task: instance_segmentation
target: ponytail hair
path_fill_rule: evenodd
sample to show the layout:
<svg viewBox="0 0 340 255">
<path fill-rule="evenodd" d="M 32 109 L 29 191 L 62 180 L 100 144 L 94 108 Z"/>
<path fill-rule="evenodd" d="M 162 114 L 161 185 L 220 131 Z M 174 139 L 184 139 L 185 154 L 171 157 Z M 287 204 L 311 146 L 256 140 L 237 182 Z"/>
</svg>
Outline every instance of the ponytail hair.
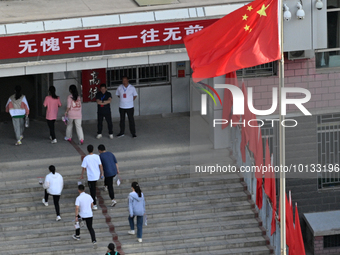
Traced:
<svg viewBox="0 0 340 255">
<path fill-rule="evenodd" d="M 53 99 L 58 99 L 58 96 L 56 94 L 56 90 L 54 86 L 50 86 L 49 88 L 49 92 Z"/>
<path fill-rule="evenodd" d="M 18 100 L 22 95 L 21 90 L 21 86 L 19 85 L 18 84 L 15 88 L 15 99 Z"/>
<path fill-rule="evenodd" d="M 75 101 L 77 101 L 78 97 L 79 93 L 78 95 L 77 87 L 73 84 L 69 86 L 69 90 L 72 95 L 72 99 Z"/>
<path fill-rule="evenodd" d="M 56 170 L 54 165 L 50 165 L 49 168 L 50 172 L 52 172 L 52 174 L 55 174 L 55 170 Z"/>
<path fill-rule="evenodd" d="M 136 182 L 132 182 L 131 186 L 135 191 L 138 195 L 140 198 L 142 196 L 142 192 L 138 183 Z"/>
</svg>

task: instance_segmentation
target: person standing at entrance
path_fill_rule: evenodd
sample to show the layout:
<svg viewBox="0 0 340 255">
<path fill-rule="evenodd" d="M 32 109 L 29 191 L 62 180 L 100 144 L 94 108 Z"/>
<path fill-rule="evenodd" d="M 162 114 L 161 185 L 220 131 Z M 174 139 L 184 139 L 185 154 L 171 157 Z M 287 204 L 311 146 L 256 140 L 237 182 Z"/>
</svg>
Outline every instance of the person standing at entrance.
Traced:
<svg viewBox="0 0 340 255">
<path fill-rule="evenodd" d="M 96 95 L 97 109 L 97 137 L 95 138 L 100 139 L 102 136 L 103 120 L 105 117 L 106 123 L 107 121 L 109 135 L 110 139 L 113 139 L 112 121 L 110 104 L 112 99 L 112 97 L 111 93 L 107 91 L 106 84 L 101 84 L 100 87 L 100 91 L 98 91 Z"/>
<path fill-rule="evenodd" d="M 88 155 L 84 157 L 81 167 L 82 167 L 82 171 L 80 179 L 83 179 L 83 175 L 86 170 L 87 174 L 88 184 L 89 187 L 91 196 L 93 200 L 93 210 L 97 210 L 96 195 L 96 182 L 101 178 L 103 178 L 103 169 L 101 161 L 99 155 L 93 153 L 93 149 L 95 148 L 91 144 L 87 146 Z"/>
<path fill-rule="evenodd" d="M 122 84 L 117 88 L 116 93 L 120 101 L 119 105 L 120 121 L 120 131 L 117 135 L 118 138 L 124 136 L 125 128 L 125 114 L 127 114 L 129 122 L 129 126 L 132 137 L 135 138 L 136 136 L 135 124 L 134 119 L 134 101 L 137 97 L 138 95 L 136 90 L 135 87 L 130 84 L 129 83 L 128 77 L 124 76 L 122 79 Z"/>
<path fill-rule="evenodd" d="M 78 93 L 77 88 L 74 84 L 73 84 L 69 86 L 69 92 L 72 94 L 68 96 L 67 101 L 67 108 L 65 113 L 68 117 L 68 119 L 66 131 L 66 135 L 65 140 L 70 141 L 72 140 L 73 122 L 75 123 L 77 135 L 79 140 L 79 144 L 82 145 L 84 142 L 84 137 L 83 130 L 81 125 L 82 119 L 82 112 L 81 99 Z"/>
<path fill-rule="evenodd" d="M 56 221 L 60 221 L 61 220 L 59 202 L 64 183 L 63 182 L 63 177 L 58 173 L 57 173 L 54 165 L 50 165 L 49 168 L 50 173 L 45 177 L 45 182 L 44 180 L 43 186 L 45 190 L 45 194 L 43 200 L 42 198 L 42 203 L 46 206 L 48 206 L 48 196 L 52 194 L 53 198 L 54 204 L 57 217 L 56 216 Z"/>
<path fill-rule="evenodd" d="M 57 119 L 58 109 L 61 105 L 60 99 L 56 94 L 56 90 L 54 86 L 50 86 L 49 89 L 49 96 L 46 96 L 43 105 L 45 107 L 47 107 L 46 117 L 47 123 L 50 131 L 50 135 L 51 143 L 56 145 L 57 141 L 55 133 L 55 127 L 54 127 L 56 119 Z"/>
<path fill-rule="evenodd" d="M 27 119 L 28 118 L 29 112 L 29 108 L 27 100 L 25 96 L 26 95 L 22 95 L 21 90 L 21 85 L 20 87 L 19 85 L 15 87 L 15 94 L 9 97 L 9 98 L 6 105 L 6 112 L 10 113 L 11 116 L 15 134 L 17 142 L 16 141 L 15 145 L 20 145 L 22 144 L 21 140 L 23 139 L 24 125 L 24 121 L 25 115 Z"/>
<path fill-rule="evenodd" d="M 93 224 L 93 213 L 91 209 L 93 206 L 93 200 L 91 196 L 85 193 L 85 189 L 84 185 L 79 185 L 78 188 L 79 195 L 76 199 L 75 204 L 75 221 L 78 222 L 80 217 L 82 217 L 80 218 L 86 222 L 86 224 L 87 228 L 91 236 L 91 239 L 93 244 L 93 248 L 97 248 L 97 244 L 96 239 L 95 232 L 92 226 Z M 77 228 L 74 235 L 73 234 L 72 238 L 78 241 L 80 240 L 80 228 Z"/>
<path fill-rule="evenodd" d="M 136 215 L 137 219 L 137 234 L 138 242 L 142 242 L 143 217 L 145 212 L 145 201 L 144 196 L 142 192 L 138 183 L 133 181 L 131 185 L 132 191 L 129 195 L 128 199 L 129 203 L 129 216 L 128 218 L 130 226 L 130 231 L 128 231 L 128 234 L 133 235 L 135 234 L 134 226 L 134 218 Z"/>
<path fill-rule="evenodd" d="M 113 179 L 119 172 L 118 164 L 116 158 L 113 153 L 109 152 L 107 152 L 105 147 L 102 143 L 98 146 L 98 150 L 100 154 L 99 156 L 101 160 L 103 168 L 104 176 L 105 178 L 104 185 L 108 187 L 109 195 L 112 201 L 111 207 L 115 206 L 117 202 L 114 199 Z"/>
</svg>

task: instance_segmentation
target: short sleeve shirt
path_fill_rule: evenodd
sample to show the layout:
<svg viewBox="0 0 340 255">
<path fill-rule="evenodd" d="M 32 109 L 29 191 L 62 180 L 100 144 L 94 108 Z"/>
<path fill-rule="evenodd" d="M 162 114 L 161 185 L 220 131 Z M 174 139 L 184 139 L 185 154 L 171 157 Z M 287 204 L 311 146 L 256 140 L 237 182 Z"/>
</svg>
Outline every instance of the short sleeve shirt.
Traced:
<svg viewBox="0 0 340 255">
<path fill-rule="evenodd" d="M 81 119 L 82 117 L 82 111 L 81 100 L 79 96 L 78 97 L 76 101 L 75 102 L 72 98 L 72 95 L 69 95 L 67 99 L 67 107 L 71 109 L 69 110 L 68 114 L 68 117 L 71 119 Z"/>
<path fill-rule="evenodd" d="M 75 205 L 78 206 L 79 206 L 79 215 L 83 218 L 88 218 L 93 217 L 93 213 L 92 211 L 91 204 L 94 202 L 92 198 L 89 194 L 87 194 L 84 192 L 83 192 L 76 198 Z"/>
<path fill-rule="evenodd" d="M 137 92 L 134 86 L 133 86 L 129 84 L 128 87 L 125 88 L 125 87 L 123 84 L 119 86 L 116 91 L 116 95 L 120 97 L 120 100 L 119 107 L 123 109 L 129 109 L 134 107 L 134 99 L 133 101 L 134 96 L 138 96 Z M 126 94 L 126 96 L 123 95 Z"/>
<path fill-rule="evenodd" d="M 87 173 L 88 181 L 96 181 L 100 179 L 100 170 L 99 165 L 102 165 L 99 155 L 95 154 L 90 154 L 92 155 L 87 155 L 83 160 L 81 167 L 86 168 Z"/>
<path fill-rule="evenodd" d="M 56 99 L 51 96 L 47 96 L 44 101 L 43 105 L 46 107 L 47 107 L 46 115 L 46 119 L 49 120 L 55 120 L 57 119 L 58 109 L 61 105 L 60 99 L 59 97 Z"/>
<path fill-rule="evenodd" d="M 113 153 L 109 152 L 104 152 L 99 155 L 103 166 L 104 176 L 107 177 L 115 176 L 117 173 L 117 169 L 116 165 L 117 161 Z"/>
<path fill-rule="evenodd" d="M 105 101 L 112 97 L 111 93 L 107 91 L 106 91 L 104 95 L 101 91 L 98 91 L 96 95 L 96 99 L 101 101 Z M 106 114 L 111 113 L 110 104 L 105 104 L 107 105 L 97 105 L 98 107 L 98 114 Z"/>
</svg>

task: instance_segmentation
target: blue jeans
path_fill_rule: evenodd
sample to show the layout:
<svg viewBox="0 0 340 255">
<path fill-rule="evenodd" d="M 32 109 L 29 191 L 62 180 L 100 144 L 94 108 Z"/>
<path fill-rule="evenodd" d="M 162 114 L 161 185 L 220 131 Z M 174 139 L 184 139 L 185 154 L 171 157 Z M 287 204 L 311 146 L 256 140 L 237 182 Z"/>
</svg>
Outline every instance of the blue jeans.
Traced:
<svg viewBox="0 0 340 255">
<path fill-rule="evenodd" d="M 137 238 L 142 238 L 142 234 L 143 222 L 143 216 L 136 216 L 137 217 Z M 135 216 L 132 217 L 129 216 L 128 218 L 130 226 L 130 229 L 133 230 L 134 230 L 134 218 Z"/>
</svg>

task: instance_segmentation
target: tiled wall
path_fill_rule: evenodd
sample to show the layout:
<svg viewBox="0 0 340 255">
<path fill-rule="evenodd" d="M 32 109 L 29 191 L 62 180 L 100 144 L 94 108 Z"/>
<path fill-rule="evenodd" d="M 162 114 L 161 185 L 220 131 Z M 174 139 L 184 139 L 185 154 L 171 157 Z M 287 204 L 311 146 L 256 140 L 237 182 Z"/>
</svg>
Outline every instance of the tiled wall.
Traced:
<svg viewBox="0 0 340 255">
<path fill-rule="evenodd" d="M 325 73 L 319 73 L 326 70 L 315 69 L 315 59 L 306 59 L 302 60 L 285 60 L 285 87 L 299 87 L 308 89 L 311 93 L 311 100 L 303 105 L 311 112 L 318 110 L 322 110 L 327 111 L 328 108 L 333 111 L 340 106 L 340 70 L 330 70 Z M 265 77 L 246 79 L 245 82 L 246 86 L 253 87 L 254 108 L 261 110 L 270 109 L 272 102 L 272 87 L 279 87 L 279 80 L 278 76 Z M 293 112 L 300 111 L 294 106 L 288 104 L 287 112 Z M 302 95 L 289 95 L 289 98 L 298 98 Z"/>
</svg>

